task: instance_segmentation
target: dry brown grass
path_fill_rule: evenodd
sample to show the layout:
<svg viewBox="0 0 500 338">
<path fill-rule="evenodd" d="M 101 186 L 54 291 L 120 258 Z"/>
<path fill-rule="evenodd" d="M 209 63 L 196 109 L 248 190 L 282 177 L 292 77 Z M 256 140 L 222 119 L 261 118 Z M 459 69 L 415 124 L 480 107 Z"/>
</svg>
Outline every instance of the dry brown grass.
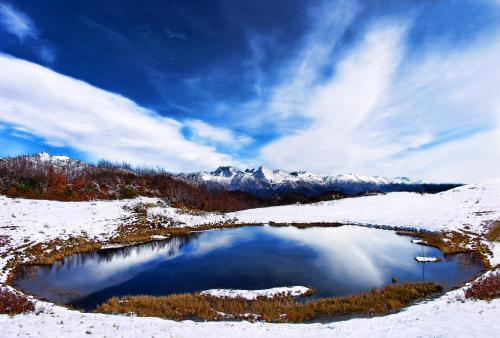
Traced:
<svg viewBox="0 0 500 338">
<path fill-rule="evenodd" d="M 425 241 L 427 245 L 440 249 L 444 254 L 464 253 L 472 252 L 475 251 L 467 246 L 471 243 L 471 237 L 465 234 L 458 232 L 436 232 L 438 233 L 431 232 L 403 231 L 397 231 L 397 234 L 407 236 L 416 237 L 421 239 Z"/>
<path fill-rule="evenodd" d="M 302 303 L 289 296 L 283 296 L 270 299 L 262 297 L 251 301 L 240 298 L 233 299 L 204 296 L 197 294 L 182 294 L 157 297 L 151 296 L 132 296 L 121 298 L 112 298 L 97 308 L 97 312 L 117 314 L 135 313 L 140 316 L 152 316 L 176 320 L 192 319 L 205 320 L 225 320 L 229 319 L 244 320 L 263 320 L 269 322 L 301 322 L 313 320 L 319 316 L 351 315 L 356 314 L 382 315 L 397 311 L 403 307 L 443 290 L 439 285 L 432 283 L 421 283 L 409 284 L 390 285 L 378 290 L 373 290 L 357 295 L 319 299 Z M 244 314 L 254 314 L 249 317 Z"/>
<path fill-rule="evenodd" d="M 486 239 L 490 241 L 500 241 L 500 221 L 495 221 L 492 226 L 489 230 L 485 236 Z"/>
<path fill-rule="evenodd" d="M 325 222 L 305 223 L 293 223 L 295 222 L 289 223 L 285 223 L 269 222 L 269 225 L 275 227 L 283 227 L 292 226 L 301 229 L 303 229 L 315 227 L 339 227 L 344 225 L 345 224 L 333 222 Z"/>
<path fill-rule="evenodd" d="M 38 243 L 28 248 L 24 253 L 28 259 L 27 265 L 49 265 L 70 255 L 77 253 L 86 252 L 101 249 L 102 244 L 89 240 L 83 237 L 74 237 L 76 238 L 64 239 L 56 239 L 46 243 Z"/>
<path fill-rule="evenodd" d="M 442 251 L 445 255 L 461 253 L 474 253 L 477 257 L 485 269 L 490 269 L 490 264 L 487 255 L 490 254 L 489 248 L 481 242 L 481 238 L 477 235 L 464 233 L 455 231 L 445 232 L 428 232 L 406 231 L 397 231 L 396 233 L 400 235 L 420 238 L 426 242 L 424 245 L 435 247 Z"/>
</svg>

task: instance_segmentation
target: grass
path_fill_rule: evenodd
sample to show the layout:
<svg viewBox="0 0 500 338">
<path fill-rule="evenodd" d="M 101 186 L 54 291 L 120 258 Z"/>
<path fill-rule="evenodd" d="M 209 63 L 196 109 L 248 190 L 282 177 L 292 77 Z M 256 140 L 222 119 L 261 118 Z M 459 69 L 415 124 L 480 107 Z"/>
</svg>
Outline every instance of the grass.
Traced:
<svg viewBox="0 0 500 338">
<path fill-rule="evenodd" d="M 406 231 L 403 230 L 395 232 L 399 235 L 415 237 L 419 238 L 425 241 L 424 245 L 435 247 L 439 249 L 445 255 L 461 253 L 474 253 L 482 264 L 483 268 L 487 269 L 491 268 L 490 263 L 487 256 L 490 252 L 489 248 L 481 242 L 481 238 L 478 236 L 455 231 L 444 232 L 428 232 Z"/>
<path fill-rule="evenodd" d="M 7 314 L 11 315 L 29 312 L 34 311 L 35 307 L 33 302 L 27 298 L 19 295 L 9 290 L 4 288 L 0 288 L 0 314 Z"/>
<path fill-rule="evenodd" d="M 28 248 L 24 253 L 28 258 L 28 265 L 50 265 L 59 260 L 67 256 L 78 253 L 101 249 L 102 244 L 89 240 L 83 237 L 74 237 L 76 238 L 64 239 L 56 239 L 46 243 L 38 243 Z"/>
<path fill-rule="evenodd" d="M 481 279 L 471 284 L 465 291 L 465 298 L 469 298 L 485 300 L 490 300 L 500 297 L 500 272 L 496 271 Z"/>
<path fill-rule="evenodd" d="M 495 221 L 492 226 L 486 234 L 485 237 L 488 240 L 493 242 L 496 241 L 500 241 L 500 221 Z"/>
<path fill-rule="evenodd" d="M 444 254 L 467 253 L 474 251 L 469 246 L 471 239 L 468 235 L 462 233 L 456 232 L 440 232 L 436 233 L 432 232 L 403 231 L 402 231 L 395 232 L 400 235 L 416 237 L 421 239 L 425 241 L 426 245 L 438 248 Z"/>
<path fill-rule="evenodd" d="M 242 320 L 263 320 L 267 322 L 303 322 L 326 316 L 351 315 L 361 314 L 370 315 L 382 315 L 395 312 L 416 301 L 424 299 L 431 295 L 443 291 L 439 285 L 432 283 L 409 283 L 403 284 L 389 285 L 381 289 L 368 291 L 358 295 L 326 298 L 301 302 L 290 296 L 281 296 L 270 299 L 262 297 L 255 300 L 247 300 L 240 298 L 219 298 L 197 294 L 179 294 L 159 297 L 151 296 L 132 296 L 120 298 L 113 297 L 97 308 L 97 312 L 116 314 L 134 313 L 139 316 L 153 316 L 167 319 L 180 320 L 190 319 L 205 320 L 225 320 L 229 319 Z"/>
<path fill-rule="evenodd" d="M 325 222 L 305 223 L 293 223 L 295 222 L 289 223 L 285 223 L 269 222 L 269 225 L 275 227 L 283 227 L 292 226 L 301 229 L 303 229 L 315 227 L 340 227 L 344 225 L 345 224 L 333 222 Z"/>
</svg>

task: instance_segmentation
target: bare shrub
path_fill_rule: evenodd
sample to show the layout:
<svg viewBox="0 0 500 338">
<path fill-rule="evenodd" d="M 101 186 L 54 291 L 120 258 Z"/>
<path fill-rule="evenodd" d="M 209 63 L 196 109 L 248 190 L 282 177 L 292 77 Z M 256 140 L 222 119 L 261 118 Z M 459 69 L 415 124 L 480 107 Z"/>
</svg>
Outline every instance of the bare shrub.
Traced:
<svg viewBox="0 0 500 338">
<path fill-rule="evenodd" d="M 465 297 L 468 298 L 478 299 L 485 300 L 491 300 L 500 296 L 500 272 L 496 271 L 487 276 L 486 277 L 474 282 L 470 287 L 465 290 Z"/>
<path fill-rule="evenodd" d="M 0 313 L 11 315 L 35 311 L 34 303 L 27 298 L 19 295 L 9 290 L 4 288 L 0 288 Z"/>
</svg>

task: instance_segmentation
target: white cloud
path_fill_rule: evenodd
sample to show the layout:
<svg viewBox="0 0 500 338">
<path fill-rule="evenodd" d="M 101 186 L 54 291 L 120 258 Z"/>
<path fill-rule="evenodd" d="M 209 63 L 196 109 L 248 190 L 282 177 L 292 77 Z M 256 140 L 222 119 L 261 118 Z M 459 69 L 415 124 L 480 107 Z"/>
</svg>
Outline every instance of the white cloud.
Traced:
<svg viewBox="0 0 500 338">
<path fill-rule="evenodd" d="M 189 119 L 184 122 L 186 127 L 191 131 L 191 138 L 194 142 L 210 145 L 221 145 L 230 148 L 238 149 L 252 142 L 252 138 L 245 135 L 240 135 L 229 129 L 223 128 L 216 128 L 200 120 L 194 119 Z"/>
<path fill-rule="evenodd" d="M 36 37 L 37 33 L 33 23 L 29 17 L 23 13 L 15 9 L 9 4 L 0 4 L 0 22 L 4 28 L 10 33 L 18 37 L 19 40 L 22 41 L 27 37 Z"/>
<path fill-rule="evenodd" d="M 301 130 L 279 139 L 263 148 L 261 153 L 264 160 L 276 167 L 293 168 L 305 168 L 323 172 L 331 170 L 333 166 L 341 165 L 348 168 L 355 166 L 360 159 L 372 160 L 377 157 L 378 150 L 361 144 L 361 135 L 355 136 L 357 127 L 366 119 L 374 105 L 378 104 L 384 94 L 401 57 L 399 42 L 404 30 L 398 26 L 386 26 L 377 28 L 369 34 L 351 54 L 338 65 L 334 77 L 318 86 L 307 86 L 300 88 L 305 97 L 300 104 L 294 106 L 291 113 L 300 114 L 313 122 Z M 294 89 L 291 95 L 279 90 L 277 92 L 286 97 L 292 96 L 298 90 Z M 364 150 L 361 155 L 358 150 Z M 317 41 L 318 45 L 323 41 Z"/>
<path fill-rule="evenodd" d="M 472 181 L 499 176 L 487 165 L 500 157 L 498 119 L 500 115 L 500 98 L 497 84 L 500 73 L 497 62 L 500 58 L 500 44 L 486 38 L 471 45 L 466 49 L 446 50 L 435 50 L 424 56 L 410 58 L 404 55 L 405 24 L 386 22 L 373 26 L 362 40 L 337 64 L 335 73 L 325 81 L 301 83 L 303 68 L 292 67 L 289 71 L 292 75 L 280 86 L 275 89 L 276 96 L 268 104 L 267 112 L 276 111 L 276 102 L 287 102 L 287 98 L 301 98 L 292 105 L 280 107 L 283 114 L 307 119 L 311 123 L 270 143 L 261 150 L 261 159 L 270 166 L 291 169 L 305 169 L 323 173 L 356 172 L 381 175 L 412 176 L 432 180 L 445 180 Z M 313 41 L 305 46 L 311 53 L 308 57 L 312 60 L 318 59 L 317 52 L 325 42 L 320 40 Z M 330 58 L 320 58 L 305 74 L 315 74 L 329 62 L 335 62 Z M 291 89 L 290 83 L 298 83 Z"/>
<path fill-rule="evenodd" d="M 35 50 L 41 60 L 46 63 L 53 63 L 56 57 L 53 49 L 47 43 L 47 42 L 40 38 L 39 33 L 34 23 L 29 16 L 8 4 L 0 3 L 0 25 L 8 32 L 16 36 L 21 44 L 26 45 Z M 25 41 L 28 38 L 32 40 Z"/>
<path fill-rule="evenodd" d="M 15 128 L 40 137 L 48 144 L 58 146 L 68 146 L 88 154 L 95 160 L 102 158 L 114 161 L 126 161 L 136 165 L 158 165 L 174 171 L 188 171 L 212 168 L 222 164 L 239 165 L 227 155 L 219 153 L 212 147 L 198 144 L 188 140 L 182 134 L 183 124 L 173 119 L 161 117 L 122 96 L 99 89 L 81 81 L 59 74 L 39 65 L 0 54 L 0 121 Z"/>
<path fill-rule="evenodd" d="M 280 72 L 281 83 L 271 88 L 262 88 L 262 74 L 267 72 L 260 68 L 264 54 L 261 44 L 267 46 L 279 43 L 268 36 L 251 36 L 248 47 L 252 50 L 253 57 L 247 62 L 254 71 L 256 78 L 255 90 L 258 97 L 242 105 L 236 110 L 244 113 L 238 116 L 236 123 L 245 128 L 252 129 L 272 128 L 284 133 L 288 132 L 296 126 L 297 122 L 294 118 L 304 114 L 303 108 L 310 98 L 310 89 L 314 87 L 322 70 L 322 66 L 328 65 L 332 53 L 358 13 L 360 8 L 357 1 L 347 0 L 333 2 L 329 1 L 323 2 L 318 6 L 311 7 L 306 13 L 312 26 L 311 32 L 304 37 L 303 46 L 297 51 L 295 56 L 288 66 Z M 234 107 L 221 103 L 218 108 L 219 112 L 227 113 L 234 111 Z"/>
</svg>

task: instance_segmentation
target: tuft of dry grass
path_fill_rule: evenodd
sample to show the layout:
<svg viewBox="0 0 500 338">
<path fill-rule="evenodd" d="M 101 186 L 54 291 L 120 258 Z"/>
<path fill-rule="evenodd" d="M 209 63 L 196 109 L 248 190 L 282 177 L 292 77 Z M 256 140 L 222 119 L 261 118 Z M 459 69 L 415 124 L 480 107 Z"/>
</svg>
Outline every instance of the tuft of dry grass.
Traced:
<svg viewBox="0 0 500 338">
<path fill-rule="evenodd" d="M 495 221 L 492 225 L 492 226 L 486 234 L 485 237 L 488 240 L 493 242 L 494 241 L 500 241 L 500 221 Z"/>
<path fill-rule="evenodd" d="M 34 311 L 35 309 L 34 303 L 27 298 L 23 296 L 17 294 L 9 290 L 4 288 L 0 288 L 0 314 L 7 314 L 11 315 L 29 312 Z"/>
<path fill-rule="evenodd" d="M 102 244 L 89 240 L 83 237 L 74 237 L 76 238 L 64 239 L 56 239 L 46 243 L 38 243 L 28 248 L 24 253 L 28 259 L 28 265 L 50 265 L 57 261 L 62 259 L 67 256 L 77 253 L 86 252 L 101 249 Z"/>
<path fill-rule="evenodd" d="M 319 299 L 303 303 L 290 296 L 283 296 L 272 298 L 259 297 L 255 300 L 247 300 L 240 298 L 219 298 L 197 294 L 181 294 L 157 297 L 153 296 L 131 296 L 120 298 L 113 297 L 97 308 L 97 312 L 116 314 L 134 313 L 140 316 L 152 316 L 176 320 L 194 319 L 203 320 L 225 320 L 229 319 L 242 320 L 262 320 L 268 322 L 303 322 L 315 319 L 319 316 L 329 316 L 359 314 L 381 315 L 397 311 L 403 307 L 443 290 L 439 285 L 432 283 L 408 283 L 397 285 L 390 285 L 378 290 L 371 290 L 358 295 L 352 295 Z"/>
<path fill-rule="evenodd" d="M 490 252 L 489 248 L 481 242 L 481 238 L 479 236 L 456 231 L 430 232 L 404 231 L 395 232 L 399 235 L 415 237 L 419 238 L 425 241 L 424 245 L 435 247 L 439 249 L 445 255 L 461 253 L 474 253 L 481 263 L 484 268 L 488 269 L 491 267 L 487 256 Z"/>
<path fill-rule="evenodd" d="M 471 243 L 471 237 L 465 234 L 458 232 L 454 231 L 450 232 L 428 232 L 406 231 L 397 231 L 396 233 L 400 235 L 406 236 L 410 236 L 419 238 L 425 241 L 426 245 L 438 248 L 445 254 L 466 253 L 473 252 L 473 250 L 467 245 Z"/>
<path fill-rule="evenodd" d="M 481 279 L 471 284 L 465 291 L 465 297 L 468 298 L 478 299 L 485 300 L 491 300 L 500 297 L 500 272 L 496 271 Z"/>
</svg>

